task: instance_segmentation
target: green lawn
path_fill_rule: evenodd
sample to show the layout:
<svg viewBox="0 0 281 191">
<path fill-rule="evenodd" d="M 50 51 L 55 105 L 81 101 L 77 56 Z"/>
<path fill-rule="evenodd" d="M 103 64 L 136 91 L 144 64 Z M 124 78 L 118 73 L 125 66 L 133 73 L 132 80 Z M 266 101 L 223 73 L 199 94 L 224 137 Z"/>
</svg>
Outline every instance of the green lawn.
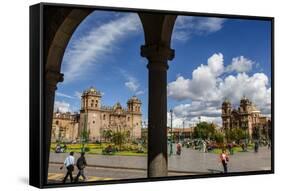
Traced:
<svg viewBox="0 0 281 191">
<path fill-rule="evenodd" d="M 147 152 L 146 151 L 143 153 L 138 153 L 136 149 L 137 147 L 136 145 L 130 144 L 126 144 L 126 147 L 131 148 L 130 150 L 124 150 L 117 152 L 116 152 L 112 155 L 123 156 L 147 156 Z M 92 144 L 85 144 L 85 147 L 89 148 L 89 151 L 85 152 L 88 154 L 95 154 L 100 155 L 102 154 L 102 150 L 106 148 L 106 147 L 111 144 L 107 143 L 98 144 L 94 144 L 90 143 Z M 80 153 L 81 151 L 81 144 L 66 144 L 67 148 L 66 153 L 67 151 L 67 153 L 72 151 L 76 153 Z M 51 152 L 54 152 L 57 144 L 56 143 L 52 143 L 51 146 Z M 110 145 L 114 146 L 113 144 Z"/>
<path fill-rule="evenodd" d="M 234 154 L 238 152 L 244 152 L 241 147 L 235 147 L 234 146 L 233 151 Z M 218 148 L 217 149 L 213 149 L 210 153 L 219 154 L 222 152 L 222 149 Z M 253 145 L 248 145 L 248 150 L 253 150 Z M 228 149 L 227 150 L 228 152 Z"/>
</svg>

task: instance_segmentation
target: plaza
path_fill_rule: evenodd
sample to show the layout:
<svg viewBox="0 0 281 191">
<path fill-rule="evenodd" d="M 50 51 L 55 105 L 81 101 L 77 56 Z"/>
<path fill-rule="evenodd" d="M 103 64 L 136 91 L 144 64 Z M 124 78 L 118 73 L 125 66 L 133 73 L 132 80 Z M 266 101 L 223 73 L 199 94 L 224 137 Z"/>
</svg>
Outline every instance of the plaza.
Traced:
<svg viewBox="0 0 281 191">
<path fill-rule="evenodd" d="M 62 9 L 58 8 L 46 12 L 46 18 L 56 17 L 58 22 L 53 22 L 52 18 L 46 20 L 46 25 L 51 26 L 45 30 L 49 35 L 46 41 L 46 66 L 45 115 L 46 127 L 43 132 L 46 136 L 44 143 L 43 154 L 45 169 L 50 169 L 44 172 L 44 178 L 49 174 L 56 180 L 54 173 L 65 174 L 56 167 L 62 164 L 67 154 L 52 154 L 52 144 L 58 144 L 58 148 L 66 144 L 81 144 L 81 148 L 76 147 L 75 152 L 85 151 L 89 165 L 86 170 L 89 176 L 94 179 L 106 178 L 113 179 L 153 177 L 162 177 L 186 174 L 205 174 L 222 172 L 222 167 L 219 160 L 218 154 L 206 153 L 184 148 L 181 156 L 168 156 L 168 150 L 167 143 L 183 139 L 196 139 L 208 142 L 211 148 L 224 148 L 225 144 L 240 147 L 260 141 L 267 142 L 271 140 L 271 88 L 268 83 L 270 74 L 251 70 L 255 61 L 243 55 L 233 57 L 231 62 L 224 62 L 224 57 L 229 58 L 237 52 L 228 55 L 223 52 L 216 52 L 217 48 L 211 49 L 207 48 L 208 53 L 203 54 L 202 49 L 206 47 L 205 43 L 196 51 L 182 54 L 187 56 L 180 59 L 182 50 L 198 45 L 174 47 L 172 34 L 179 28 L 175 25 L 177 20 L 186 27 L 191 24 L 182 20 L 187 19 L 179 15 L 138 13 L 134 16 L 130 15 L 118 16 L 113 23 L 110 18 L 99 23 L 99 18 L 92 18 L 92 15 L 100 14 L 98 10 Z M 138 30 L 142 36 L 123 43 L 132 44 L 131 48 L 121 45 L 117 47 L 126 47 L 123 51 L 118 53 L 114 51 L 112 55 L 104 54 L 105 58 L 113 58 L 115 54 L 120 58 L 113 60 L 115 68 L 105 67 L 99 71 L 100 77 L 93 75 L 94 69 L 88 66 L 89 62 L 79 58 L 81 50 L 72 51 L 66 44 L 75 44 L 81 41 L 71 41 L 73 35 L 77 35 L 88 41 L 89 36 L 79 35 L 87 33 L 75 33 L 77 26 L 87 17 L 93 19 L 89 27 L 95 22 L 100 27 L 93 27 L 93 35 L 99 36 L 97 29 L 103 30 L 105 26 L 114 24 L 112 28 L 118 28 L 124 23 L 124 19 L 133 25 L 132 29 L 141 26 Z M 240 172 L 270 169 L 271 153 L 265 148 L 261 148 L 259 153 L 248 152 L 238 153 L 231 157 L 229 172 Z M 96 153 L 97 149 L 86 147 L 88 143 L 101 145 L 102 154 L 125 152 L 145 153 L 147 156 L 107 156 Z M 121 146 L 125 143 L 144 146 L 145 150 L 126 147 Z M 92 42 L 87 45 L 87 51 L 92 55 L 93 46 L 99 43 Z M 144 57 L 147 61 L 146 68 L 137 64 L 133 67 L 129 64 L 142 62 Z M 77 77 L 72 79 L 74 73 L 68 71 L 67 67 L 74 68 L 75 74 L 82 73 Z M 199 60 L 187 60 L 200 51 Z M 66 60 L 62 59 L 67 52 L 73 53 L 71 57 Z M 124 62 L 125 55 L 132 55 L 133 60 Z M 237 64 L 247 65 L 246 70 L 237 69 Z M 219 23 L 221 29 L 224 21 L 219 18 L 215 21 Z M 209 23 L 209 21 L 196 18 L 199 23 Z M 262 81 L 258 86 L 253 89 L 253 82 Z M 83 72 L 88 73 L 87 78 L 79 78 Z M 93 83 L 97 88 L 83 89 Z M 63 113 L 73 112 L 73 116 L 69 117 Z M 107 50 L 113 43 L 109 43 L 103 48 Z M 70 79 L 75 81 L 75 85 L 67 83 Z M 88 67 L 83 69 L 76 65 L 81 64 Z M 105 148 L 102 148 L 102 144 L 113 144 Z M 146 128 L 147 132 L 143 135 L 142 128 Z M 106 81 L 111 75 L 117 77 Z M 89 57 L 89 61 L 96 62 L 96 60 Z M 129 50 L 137 50 L 133 55 Z M 102 13 L 112 17 L 111 13 Z M 104 66 L 109 62 L 103 60 Z M 268 67 L 265 63 L 261 69 Z M 106 108 L 100 104 L 106 103 Z M 228 35 L 232 40 L 233 34 Z M 127 31 L 123 34 L 129 33 L 134 31 Z M 209 50 L 213 50 L 211 57 Z M 188 73 L 182 75 L 183 70 Z M 226 98 L 222 105 L 222 98 Z M 127 30 L 128 26 L 122 25 Z M 55 108 L 59 108 L 55 114 Z"/>
<path fill-rule="evenodd" d="M 117 179 L 147 178 L 147 157 L 141 156 L 118 156 L 96 155 L 86 155 L 88 165 L 85 170 L 85 173 L 88 178 L 88 181 L 110 180 Z M 168 176 L 198 175 L 203 174 L 222 173 L 223 169 L 218 155 L 213 153 L 204 153 L 197 150 L 183 148 L 180 156 L 175 154 L 171 155 L 168 159 Z M 260 147 L 258 154 L 251 150 L 247 152 L 239 152 L 233 155 L 230 155 L 230 160 L 228 167 L 229 172 L 239 172 L 254 171 L 271 170 L 271 151 L 266 147 Z M 51 153 L 50 157 L 49 172 L 49 182 L 60 182 L 64 176 L 65 172 L 65 167 L 63 171 L 59 169 L 68 153 Z M 74 154 L 76 160 L 79 156 L 78 153 Z M 77 173 L 76 168 L 74 173 L 74 177 Z"/>
</svg>

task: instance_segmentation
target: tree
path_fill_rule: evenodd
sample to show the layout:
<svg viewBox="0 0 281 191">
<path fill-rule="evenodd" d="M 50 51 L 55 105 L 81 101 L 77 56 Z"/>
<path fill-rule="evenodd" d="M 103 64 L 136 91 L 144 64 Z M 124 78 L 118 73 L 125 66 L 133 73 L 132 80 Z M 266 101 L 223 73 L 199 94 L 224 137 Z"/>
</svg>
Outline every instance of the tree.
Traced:
<svg viewBox="0 0 281 191">
<path fill-rule="evenodd" d="M 272 127 L 271 120 L 268 120 L 268 137 L 271 142 L 272 139 Z"/>
<path fill-rule="evenodd" d="M 211 123 L 203 122 L 199 122 L 201 123 L 198 123 L 194 129 L 194 138 L 200 138 L 204 140 L 209 139 L 207 138 L 211 138 L 213 137 L 216 130 L 215 131 L 215 126 Z"/>
<path fill-rule="evenodd" d="M 122 146 L 125 142 L 126 137 L 125 133 L 119 132 L 114 132 L 112 136 L 112 140 L 114 144 L 119 146 L 119 150 L 123 149 L 122 148 Z"/>
<path fill-rule="evenodd" d="M 146 148 L 148 137 L 148 129 L 146 128 L 144 129 L 142 129 L 141 138 L 141 142 L 142 140 L 143 146 L 144 144 Z"/>
<path fill-rule="evenodd" d="M 103 130 L 102 133 L 103 138 L 104 136 L 105 142 L 111 141 L 113 133 L 112 130 Z"/>
<path fill-rule="evenodd" d="M 215 132 L 213 137 L 215 141 L 219 144 L 222 144 L 224 141 L 224 136 L 221 132 L 217 131 Z"/>
<path fill-rule="evenodd" d="M 89 140 L 89 136 L 90 132 L 84 129 L 80 134 L 81 140 L 81 152 L 85 152 L 85 144 L 87 144 Z"/>
<path fill-rule="evenodd" d="M 226 129 L 225 132 L 225 136 L 227 140 L 227 142 L 234 141 L 238 143 L 239 145 L 239 143 L 242 139 L 246 139 L 247 137 L 247 135 L 246 130 L 244 130 L 240 128 L 233 128 L 231 129 Z"/>
</svg>

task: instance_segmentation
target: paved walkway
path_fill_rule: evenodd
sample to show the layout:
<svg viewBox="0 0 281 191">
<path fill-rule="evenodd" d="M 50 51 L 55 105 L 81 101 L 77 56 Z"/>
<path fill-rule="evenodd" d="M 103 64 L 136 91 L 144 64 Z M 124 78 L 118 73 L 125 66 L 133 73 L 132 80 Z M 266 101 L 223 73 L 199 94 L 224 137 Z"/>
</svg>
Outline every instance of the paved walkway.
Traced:
<svg viewBox="0 0 281 191">
<path fill-rule="evenodd" d="M 146 169 L 138 169 L 140 170 L 132 169 L 111 168 L 109 167 L 98 167 L 88 166 L 85 170 L 85 174 L 88 178 L 87 182 L 88 181 L 110 180 L 115 179 L 129 179 L 142 178 L 146 178 L 147 174 Z M 48 178 L 49 182 L 56 183 L 61 183 L 65 174 L 66 174 L 66 170 L 64 167 L 61 171 L 60 168 L 61 164 L 57 164 L 51 163 L 49 166 L 49 174 Z M 188 175 L 188 173 L 180 173 L 170 172 L 169 171 L 168 176 Z M 73 173 L 73 177 L 75 177 L 78 172 L 76 167 Z"/>
<path fill-rule="evenodd" d="M 133 156 L 124 156 L 92 155 L 85 155 L 89 166 L 86 169 L 86 174 L 99 177 L 119 179 L 138 178 L 142 178 L 146 177 L 147 161 L 147 157 Z M 217 154 L 207 153 L 203 153 L 196 150 L 183 148 L 181 156 L 173 155 L 168 157 L 168 162 L 169 176 L 213 173 L 221 173 L 223 169 Z M 254 153 L 253 151 L 245 152 L 240 152 L 230 156 L 230 161 L 228 166 L 229 172 L 242 172 L 247 171 L 270 170 L 271 164 L 271 152 L 265 147 L 261 147 L 258 153 Z M 68 154 L 66 153 L 51 153 L 50 158 L 51 164 L 49 170 L 50 173 L 61 173 L 58 169 Z M 79 156 L 79 154 L 75 154 L 76 160 Z"/>
<path fill-rule="evenodd" d="M 65 175 L 64 173 L 48 173 L 48 181 L 53 183 L 55 182 L 59 183 L 57 182 L 62 182 L 63 179 Z M 87 180 L 85 181 L 99 181 L 108 180 L 112 180 L 112 178 L 99 177 L 95 176 L 87 176 Z M 79 179 L 79 181 L 83 181 L 81 176 Z M 68 178 L 67 182 L 70 182 L 69 177 Z M 74 175 L 73 178 L 75 178 L 76 174 L 72 174 Z"/>
<path fill-rule="evenodd" d="M 202 172 L 213 173 L 222 172 L 223 170 L 222 166 L 219 159 L 219 155 L 211 153 L 206 153 L 200 152 L 196 150 L 190 149 L 184 149 L 181 156 L 173 155 L 169 158 L 169 169 L 174 170 L 178 170 L 194 172 Z M 255 171 L 262 170 L 270 170 L 271 166 L 271 152 L 265 147 L 261 147 L 258 153 L 254 153 L 253 151 L 245 152 L 239 152 L 229 156 L 230 160 L 228 164 L 228 171 L 231 172 Z"/>
</svg>

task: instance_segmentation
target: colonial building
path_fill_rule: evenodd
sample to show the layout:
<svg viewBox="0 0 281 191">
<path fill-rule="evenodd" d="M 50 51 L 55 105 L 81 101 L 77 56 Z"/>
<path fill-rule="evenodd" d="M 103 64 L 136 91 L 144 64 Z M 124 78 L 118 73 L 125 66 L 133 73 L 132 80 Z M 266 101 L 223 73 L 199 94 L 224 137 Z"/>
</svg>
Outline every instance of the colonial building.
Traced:
<svg viewBox="0 0 281 191">
<path fill-rule="evenodd" d="M 78 138 L 79 120 L 80 115 L 76 113 L 72 114 L 70 112 L 62 113 L 58 111 L 56 111 L 53 115 L 52 134 L 51 139 L 52 137 L 52 142 L 59 141 L 65 141 L 69 142 L 70 141 L 74 141 Z"/>
<path fill-rule="evenodd" d="M 227 129 L 236 128 L 240 128 L 244 129 L 248 131 L 250 137 L 251 137 L 254 129 L 256 128 L 260 128 L 269 125 L 267 124 L 268 118 L 263 116 L 262 116 L 260 111 L 257 108 L 249 99 L 244 96 L 240 101 L 240 105 L 237 109 L 233 108 L 230 101 L 226 99 L 224 101 L 222 104 L 222 115 L 221 113 L 222 121 L 222 126 L 223 130 Z"/>
<path fill-rule="evenodd" d="M 141 124 L 142 120 L 141 107 L 141 101 L 135 96 L 131 97 L 127 102 L 127 108 L 123 108 L 118 101 L 114 106 L 103 106 L 101 100 L 102 96 L 100 92 L 94 88 L 91 88 L 84 91 L 81 97 L 81 108 L 79 116 L 77 121 L 74 122 L 71 117 L 66 119 L 56 117 L 56 113 L 54 114 L 53 123 L 53 129 L 56 133 L 52 134 L 53 138 L 52 140 L 57 140 L 59 135 L 64 137 L 64 140 L 70 140 L 74 141 L 79 139 L 82 132 L 86 130 L 89 134 L 89 141 L 102 141 L 103 137 L 103 132 L 107 130 L 111 130 L 113 132 L 123 132 L 127 134 L 132 140 L 141 138 Z M 67 115 L 65 114 L 59 114 L 62 115 Z M 59 133 L 61 130 L 61 135 Z M 62 129 L 59 131 L 58 129 Z"/>
</svg>

